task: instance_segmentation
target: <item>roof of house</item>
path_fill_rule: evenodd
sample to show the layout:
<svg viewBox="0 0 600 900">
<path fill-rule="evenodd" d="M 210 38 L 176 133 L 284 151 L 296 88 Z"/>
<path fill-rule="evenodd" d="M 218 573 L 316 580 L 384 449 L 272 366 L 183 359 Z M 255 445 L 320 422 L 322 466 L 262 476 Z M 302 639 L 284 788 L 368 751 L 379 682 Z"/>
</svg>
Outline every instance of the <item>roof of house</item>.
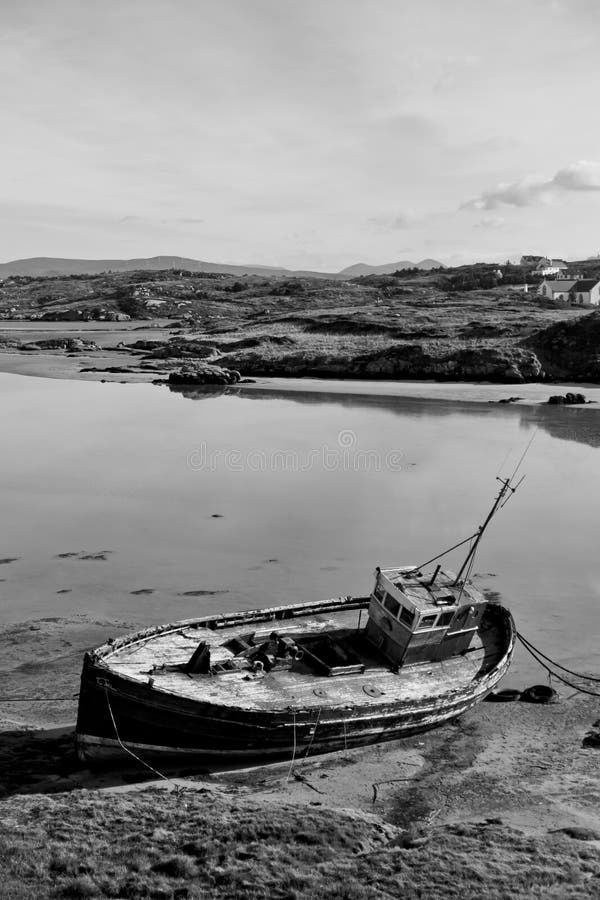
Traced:
<svg viewBox="0 0 600 900">
<path fill-rule="evenodd" d="M 576 283 L 576 279 L 562 280 L 557 279 L 544 282 L 546 284 L 550 286 L 553 292 L 563 292 L 571 290 Z"/>
<path fill-rule="evenodd" d="M 568 265 L 565 261 L 556 259 L 541 258 L 536 267 L 542 269 L 549 267 L 558 268 L 568 269 Z"/>
<path fill-rule="evenodd" d="M 592 290 L 598 283 L 598 279 L 591 278 L 587 279 L 582 279 L 577 281 L 572 289 L 576 292 L 588 292 Z"/>
</svg>

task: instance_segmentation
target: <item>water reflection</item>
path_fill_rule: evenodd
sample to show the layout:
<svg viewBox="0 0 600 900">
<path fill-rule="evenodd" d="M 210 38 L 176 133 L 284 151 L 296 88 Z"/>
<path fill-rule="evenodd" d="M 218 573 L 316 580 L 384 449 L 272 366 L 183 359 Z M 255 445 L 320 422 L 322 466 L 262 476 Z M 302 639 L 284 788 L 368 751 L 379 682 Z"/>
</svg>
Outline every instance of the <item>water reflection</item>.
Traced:
<svg viewBox="0 0 600 900">
<path fill-rule="evenodd" d="M 531 405 L 513 405 L 490 402 L 486 403 L 410 397 L 395 397 L 372 395 L 346 394 L 322 391 L 281 391 L 256 388 L 248 390 L 238 387 L 189 386 L 168 385 L 170 391 L 190 400 L 203 400 L 224 396 L 242 397 L 246 400 L 270 400 L 277 399 L 304 405 L 334 404 L 341 407 L 355 409 L 379 409 L 413 418 L 454 416 L 458 414 L 470 420 L 480 420 L 488 416 L 510 420 L 518 420 L 522 428 L 527 431 L 537 428 L 560 440 L 577 442 L 596 448 L 600 447 L 600 411 L 571 407 L 551 406 L 547 404 Z"/>
</svg>

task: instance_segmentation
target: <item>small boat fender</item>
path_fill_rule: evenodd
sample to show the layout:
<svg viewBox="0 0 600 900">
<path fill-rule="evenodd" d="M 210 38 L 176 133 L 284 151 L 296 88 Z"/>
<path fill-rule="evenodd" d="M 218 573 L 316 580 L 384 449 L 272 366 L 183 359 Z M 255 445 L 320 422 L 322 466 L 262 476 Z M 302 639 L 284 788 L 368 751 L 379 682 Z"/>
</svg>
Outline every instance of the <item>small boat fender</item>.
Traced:
<svg viewBox="0 0 600 900">
<path fill-rule="evenodd" d="M 521 692 L 516 689 L 504 689 L 490 694 L 485 699 L 491 702 L 512 702 L 521 699 Z"/>
<path fill-rule="evenodd" d="M 558 692 L 549 685 L 535 685 L 522 692 L 520 699 L 525 702 L 543 704 L 554 702 L 558 700 Z"/>
</svg>

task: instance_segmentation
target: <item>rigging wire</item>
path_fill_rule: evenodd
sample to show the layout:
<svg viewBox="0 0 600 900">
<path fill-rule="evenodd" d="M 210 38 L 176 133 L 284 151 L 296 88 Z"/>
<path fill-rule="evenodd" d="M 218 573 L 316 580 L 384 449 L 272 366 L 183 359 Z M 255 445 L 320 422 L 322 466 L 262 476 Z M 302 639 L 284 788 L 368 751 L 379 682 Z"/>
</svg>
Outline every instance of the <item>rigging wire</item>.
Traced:
<svg viewBox="0 0 600 900">
<path fill-rule="evenodd" d="M 514 448 L 511 447 L 507 452 L 505 456 L 496 473 L 496 477 L 500 477 L 500 472 L 503 470 L 506 463 L 509 457 L 512 453 Z"/>
<path fill-rule="evenodd" d="M 451 547 L 443 551 L 436 556 L 409 570 L 411 572 L 417 572 L 423 568 L 424 568 L 433 562 L 439 559 L 456 549 L 471 541 L 479 535 L 479 529 L 478 531 Z"/>
<path fill-rule="evenodd" d="M 538 430 L 537 427 L 533 433 L 518 462 L 508 482 L 512 482 L 516 475 L 530 448 L 537 434 Z"/>
</svg>

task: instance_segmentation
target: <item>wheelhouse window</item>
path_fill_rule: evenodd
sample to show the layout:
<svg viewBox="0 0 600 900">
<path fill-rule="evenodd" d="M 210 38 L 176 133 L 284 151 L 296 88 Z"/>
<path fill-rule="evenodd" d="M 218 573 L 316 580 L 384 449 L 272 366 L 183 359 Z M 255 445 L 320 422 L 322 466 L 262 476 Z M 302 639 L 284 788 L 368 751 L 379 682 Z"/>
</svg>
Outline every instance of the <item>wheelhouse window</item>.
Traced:
<svg viewBox="0 0 600 900">
<path fill-rule="evenodd" d="M 428 615 L 423 617 L 419 623 L 418 630 L 430 628 L 434 627 L 438 615 L 433 615 Z"/>
<path fill-rule="evenodd" d="M 441 613 L 438 623 L 439 627 L 446 627 L 450 624 L 454 617 L 454 612 L 449 612 Z"/>
<path fill-rule="evenodd" d="M 385 591 L 381 584 L 377 581 L 374 591 L 374 596 L 382 603 L 385 595 Z"/>
<path fill-rule="evenodd" d="M 386 609 L 396 618 L 400 609 L 400 605 L 398 601 L 389 594 L 386 594 L 383 604 L 385 609 Z"/>
<path fill-rule="evenodd" d="M 401 609 L 399 618 L 401 622 L 410 627 L 412 627 L 414 622 L 415 617 L 414 612 L 403 606 Z"/>
</svg>

